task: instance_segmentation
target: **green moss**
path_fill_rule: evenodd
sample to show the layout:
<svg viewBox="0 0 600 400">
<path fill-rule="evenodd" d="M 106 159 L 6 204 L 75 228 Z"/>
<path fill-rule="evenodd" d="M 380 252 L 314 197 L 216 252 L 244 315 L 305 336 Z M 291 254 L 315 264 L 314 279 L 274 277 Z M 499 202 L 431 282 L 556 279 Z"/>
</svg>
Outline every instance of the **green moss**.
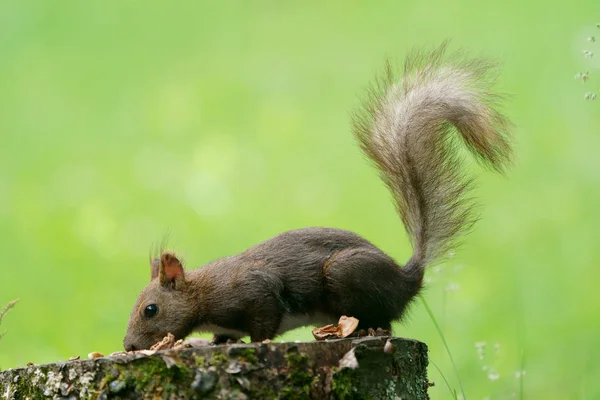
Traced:
<svg viewBox="0 0 600 400">
<path fill-rule="evenodd" d="M 119 374 L 117 370 L 113 375 L 113 371 L 108 371 L 104 377 L 103 377 L 98 386 L 99 389 L 102 390 L 106 389 L 107 385 L 119 377 Z"/>
<path fill-rule="evenodd" d="M 291 351 L 286 354 L 286 357 L 290 372 L 288 379 L 291 381 L 294 386 L 304 386 L 311 383 L 314 376 L 313 372 L 310 368 L 308 361 L 308 357 L 304 354 L 300 353 L 296 351 Z"/>
<path fill-rule="evenodd" d="M 289 375 L 289 381 L 295 386 L 299 387 L 303 387 L 308 386 L 308 391 L 310 388 L 310 384 L 312 383 L 314 376 L 312 370 L 292 370 Z"/>
<path fill-rule="evenodd" d="M 286 357 L 289 372 L 287 377 L 288 385 L 282 389 L 281 398 L 290 399 L 304 399 L 309 398 L 310 393 L 313 382 L 318 378 L 314 373 L 309 363 L 309 357 L 302 353 L 300 353 L 295 347 L 287 352 Z"/>
<path fill-rule="evenodd" d="M 252 347 L 250 348 L 244 348 L 239 354 L 241 359 L 253 365 L 257 363 L 257 361 L 258 361 L 256 356 L 257 350 L 257 349 Z"/>
<path fill-rule="evenodd" d="M 213 356 L 211 358 L 211 364 L 217 366 L 229 362 L 229 358 L 224 354 L 220 352 L 215 352 Z"/>
<path fill-rule="evenodd" d="M 331 385 L 332 393 L 334 399 L 338 399 L 343 400 L 350 399 L 354 398 L 355 390 L 356 392 L 355 384 L 357 376 L 355 370 L 347 368 L 343 368 L 345 369 L 338 370 L 333 373 Z"/>
<path fill-rule="evenodd" d="M 270 385 L 267 384 L 262 386 L 258 388 L 254 388 L 250 391 L 250 395 L 249 398 L 254 399 L 262 399 L 266 400 L 271 399 L 276 399 L 280 397 L 277 394 Z"/>
<path fill-rule="evenodd" d="M 193 356 L 194 364 L 198 367 L 202 367 L 205 365 L 205 361 L 206 361 L 205 357 L 197 355 L 198 354 L 193 354 Z"/>
<path fill-rule="evenodd" d="M 136 368 L 130 368 L 123 366 L 116 366 L 119 371 L 119 379 L 124 381 L 127 389 L 140 393 L 153 393 L 156 395 L 162 395 L 163 398 L 169 398 L 171 394 L 176 394 L 178 390 L 178 384 L 190 382 L 193 378 L 192 370 L 182 365 L 175 365 L 168 368 L 161 358 L 142 358 L 134 361 Z"/>
<path fill-rule="evenodd" d="M 298 388 L 287 386 L 283 388 L 282 388 L 279 394 L 278 398 L 282 399 L 291 400 L 301 400 L 308 399 L 309 397 L 309 393 L 306 393 L 302 390 L 298 390 Z"/>
<path fill-rule="evenodd" d="M 292 368 L 302 367 L 306 367 L 308 363 L 308 356 L 299 352 L 296 348 L 293 348 L 288 351 L 285 356 L 289 366 Z"/>
</svg>

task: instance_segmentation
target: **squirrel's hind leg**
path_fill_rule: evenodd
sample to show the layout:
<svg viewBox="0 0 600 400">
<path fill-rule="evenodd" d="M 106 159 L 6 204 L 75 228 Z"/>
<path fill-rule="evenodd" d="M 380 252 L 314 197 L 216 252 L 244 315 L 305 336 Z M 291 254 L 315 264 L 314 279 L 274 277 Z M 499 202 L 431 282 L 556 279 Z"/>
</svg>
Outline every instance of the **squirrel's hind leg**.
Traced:
<svg viewBox="0 0 600 400">
<path fill-rule="evenodd" d="M 336 253 L 327 261 L 323 268 L 326 302 L 328 308 L 327 313 L 333 315 L 354 317 L 359 320 L 359 329 L 367 330 L 370 328 L 390 331 L 392 322 L 401 318 L 406 308 L 420 288 L 420 283 L 408 276 L 392 258 L 374 246 L 362 246 L 353 248 L 347 248 Z"/>
</svg>

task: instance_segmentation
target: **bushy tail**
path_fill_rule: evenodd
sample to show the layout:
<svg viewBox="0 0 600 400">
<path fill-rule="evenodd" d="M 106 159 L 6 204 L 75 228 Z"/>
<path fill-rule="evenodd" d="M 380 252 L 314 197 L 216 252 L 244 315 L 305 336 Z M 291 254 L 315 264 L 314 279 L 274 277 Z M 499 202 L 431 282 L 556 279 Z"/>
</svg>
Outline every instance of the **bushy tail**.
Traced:
<svg viewBox="0 0 600 400">
<path fill-rule="evenodd" d="M 471 178 L 465 176 L 457 146 L 462 141 L 479 162 L 501 172 L 510 163 L 511 149 L 509 140 L 511 123 L 495 109 L 501 97 L 490 91 L 496 64 L 482 59 L 465 59 L 459 55 L 444 59 L 446 44 L 431 52 L 413 51 L 406 59 L 402 79 L 396 79 L 388 62 L 385 77 L 376 82 L 359 112 L 354 115 L 354 132 L 364 152 L 377 166 L 384 181 L 392 192 L 397 208 L 413 245 L 414 253 L 408 265 L 421 271 L 427 264 L 443 255 L 474 222 L 473 202 L 469 195 L 473 183 Z"/>
</svg>

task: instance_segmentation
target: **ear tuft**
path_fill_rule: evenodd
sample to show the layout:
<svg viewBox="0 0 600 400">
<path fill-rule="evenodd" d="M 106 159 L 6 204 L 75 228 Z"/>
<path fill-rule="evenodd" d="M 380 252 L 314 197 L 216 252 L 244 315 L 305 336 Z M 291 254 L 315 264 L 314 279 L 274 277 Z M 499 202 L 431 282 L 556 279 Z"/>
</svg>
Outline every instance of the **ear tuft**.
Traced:
<svg viewBox="0 0 600 400">
<path fill-rule="evenodd" d="M 154 258 L 154 259 L 150 261 L 151 271 L 151 281 L 155 279 L 159 276 L 159 272 L 161 260 L 158 258 Z"/>
</svg>

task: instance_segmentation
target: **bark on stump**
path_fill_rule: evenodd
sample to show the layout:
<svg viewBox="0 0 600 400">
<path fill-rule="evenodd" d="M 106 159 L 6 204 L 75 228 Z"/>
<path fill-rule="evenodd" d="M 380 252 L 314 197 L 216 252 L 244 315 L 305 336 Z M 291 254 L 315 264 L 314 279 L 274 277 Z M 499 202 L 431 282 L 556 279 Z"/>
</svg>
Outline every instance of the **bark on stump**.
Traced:
<svg viewBox="0 0 600 400">
<path fill-rule="evenodd" d="M 427 390 L 430 385 L 427 379 L 426 370 L 428 362 L 426 344 L 414 340 L 383 337 L 356 338 L 300 343 L 256 343 L 203 347 L 181 350 L 162 350 L 150 356 L 135 355 L 117 356 L 33 366 L 8 370 L 0 373 L 0 396 L 4 399 L 206 399 L 428 399 Z"/>
</svg>

